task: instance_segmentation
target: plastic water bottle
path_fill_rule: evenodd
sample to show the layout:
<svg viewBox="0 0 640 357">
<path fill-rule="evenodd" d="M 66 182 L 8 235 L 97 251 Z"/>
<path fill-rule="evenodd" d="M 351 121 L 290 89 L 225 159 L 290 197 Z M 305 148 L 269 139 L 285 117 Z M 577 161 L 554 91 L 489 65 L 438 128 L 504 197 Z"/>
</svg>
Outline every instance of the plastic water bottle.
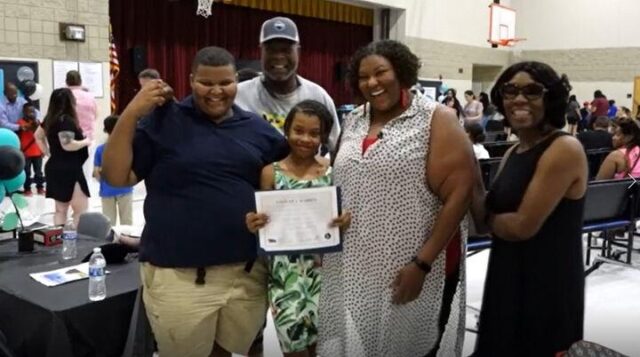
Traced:
<svg viewBox="0 0 640 357">
<path fill-rule="evenodd" d="M 77 240 L 77 233 L 74 225 L 72 219 L 65 224 L 63 229 L 62 238 L 63 242 L 62 251 L 62 260 L 64 261 L 68 260 L 75 259 L 77 255 L 77 248 L 76 244 Z"/>
<path fill-rule="evenodd" d="M 106 274 L 105 270 L 106 264 L 106 260 L 101 252 L 101 248 L 95 247 L 89 261 L 89 280 L 88 293 L 90 301 L 99 301 L 105 299 L 107 293 L 106 290 Z"/>
</svg>

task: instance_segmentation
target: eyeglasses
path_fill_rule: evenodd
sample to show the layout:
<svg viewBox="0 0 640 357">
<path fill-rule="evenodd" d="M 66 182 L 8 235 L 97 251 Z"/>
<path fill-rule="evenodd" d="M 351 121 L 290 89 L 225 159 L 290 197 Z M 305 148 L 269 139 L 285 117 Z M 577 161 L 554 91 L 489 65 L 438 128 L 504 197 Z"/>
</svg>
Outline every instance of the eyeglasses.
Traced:
<svg viewBox="0 0 640 357">
<path fill-rule="evenodd" d="M 520 93 L 529 100 L 533 100 L 540 99 L 548 90 L 541 84 L 537 83 L 533 83 L 520 87 L 510 83 L 505 83 L 502 87 L 501 91 L 504 99 L 511 100 L 515 99 Z"/>
</svg>

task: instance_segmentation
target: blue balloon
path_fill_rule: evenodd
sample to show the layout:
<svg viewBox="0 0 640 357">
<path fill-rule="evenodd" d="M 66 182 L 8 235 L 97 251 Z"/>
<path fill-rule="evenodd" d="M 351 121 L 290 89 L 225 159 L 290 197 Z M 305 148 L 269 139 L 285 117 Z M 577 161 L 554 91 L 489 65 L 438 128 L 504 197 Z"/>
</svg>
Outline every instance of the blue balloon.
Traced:
<svg viewBox="0 0 640 357">
<path fill-rule="evenodd" d="M 21 190 L 26 180 L 26 175 L 24 171 L 21 171 L 18 175 L 11 179 L 5 180 L 0 181 L 7 193 L 12 193 Z"/>
<path fill-rule="evenodd" d="M 6 195 L 5 189 L 3 184 L 0 184 L 0 203 L 2 200 Z"/>
<path fill-rule="evenodd" d="M 20 142 L 18 137 L 17 134 L 10 130 L 6 128 L 0 128 L 0 146 L 9 146 L 13 147 L 17 149 L 20 149 Z"/>
</svg>

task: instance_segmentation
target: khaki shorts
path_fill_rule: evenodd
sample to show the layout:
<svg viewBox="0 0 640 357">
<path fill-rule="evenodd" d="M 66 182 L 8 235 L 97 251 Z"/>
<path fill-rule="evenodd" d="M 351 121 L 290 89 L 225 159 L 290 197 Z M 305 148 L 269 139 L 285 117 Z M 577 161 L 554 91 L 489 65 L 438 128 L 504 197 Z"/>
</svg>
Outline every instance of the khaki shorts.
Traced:
<svg viewBox="0 0 640 357">
<path fill-rule="evenodd" d="M 245 263 L 207 267 L 204 285 L 196 285 L 196 268 L 160 268 L 147 263 L 141 263 L 141 276 L 143 287 L 143 299 L 149 320 L 157 342 L 160 355 L 164 357 L 183 356 L 209 356 L 215 342 L 229 352 L 246 355 L 255 337 L 264 324 L 267 310 L 267 268 L 263 260 L 256 260 L 250 273 L 245 272 Z"/>
</svg>

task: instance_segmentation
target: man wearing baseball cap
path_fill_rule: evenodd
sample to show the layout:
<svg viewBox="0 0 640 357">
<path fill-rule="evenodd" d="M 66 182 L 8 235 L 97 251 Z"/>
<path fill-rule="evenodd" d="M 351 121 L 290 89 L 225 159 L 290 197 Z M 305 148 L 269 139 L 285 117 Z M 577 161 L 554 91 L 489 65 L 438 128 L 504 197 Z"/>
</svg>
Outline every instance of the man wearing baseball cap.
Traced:
<svg viewBox="0 0 640 357">
<path fill-rule="evenodd" d="M 300 40 L 297 26 L 291 19 L 284 17 L 275 17 L 264 22 L 261 29 L 259 40 L 261 49 L 262 75 L 239 84 L 235 104 L 248 111 L 255 112 L 267 120 L 282 133 L 285 118 L 292 107 L 301 101 L 311 99 L 324 104 L 333 115 L 334 121 L 329 138 L 329 145 L 331 149 L 336 142 L 340 131 L 334 102 L 325 90 L 317 84 L 297 75 L 299 56 Z"/>
<path fill-rule="evenodd" d="M 238 92 L 235 100 L 235 104 L 248 111 L 259 114 L 282 133 L 285 119 L 289 111 L 298 103 L 304 100 L 315 100 L 325 105 L 332 114 L 334 119 L 329 138 L 329 149 L 333 149 L 339 135 L 340 129 L 334 102 L 325 90 L 317 84 L 297 75 L 299 56 L 300 40 L 297 26 L 291 19 L 284 17 L 275 17 L 264 22 L 261 29 L 259 40 L 261 49 L 262 75 L 238 84 Z M 249 357 L 257 357 L 262 356 L 263 346 L 263 337 L 260 333 L 256 338 L 249 353 Z M 285 355 L 293 351 L 286 350 Z"/>
</svg>

